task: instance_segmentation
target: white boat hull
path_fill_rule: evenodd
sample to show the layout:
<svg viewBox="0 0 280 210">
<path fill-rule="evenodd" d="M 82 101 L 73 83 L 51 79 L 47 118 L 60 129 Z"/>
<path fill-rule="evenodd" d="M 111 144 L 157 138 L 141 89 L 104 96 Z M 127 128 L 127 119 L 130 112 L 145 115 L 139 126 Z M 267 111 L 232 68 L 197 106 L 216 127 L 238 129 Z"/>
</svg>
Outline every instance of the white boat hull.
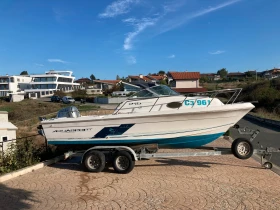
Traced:
<svg viewBox="0 0 280 210">
<path fill-rule="evenodd" d="M 235 124 L 254 107 L 251 103 L 243 103 L 241 104 L 233 104 L 221 106 L 186 109 L 175 109 L 166 111 L 141 113 L 124 114 L 100 116 L 91 116 L 76 118 L 62 118 L 51 121 L 42 121 L 42 125 L 49 144 L 58 145 L 67 145 L 71 147 L 79 146 L 100 145 L 124 145 L 157 144 L 161 147 L 199 147 L 213 141 L 225 133 L 229 128 Z"/>
</svg>

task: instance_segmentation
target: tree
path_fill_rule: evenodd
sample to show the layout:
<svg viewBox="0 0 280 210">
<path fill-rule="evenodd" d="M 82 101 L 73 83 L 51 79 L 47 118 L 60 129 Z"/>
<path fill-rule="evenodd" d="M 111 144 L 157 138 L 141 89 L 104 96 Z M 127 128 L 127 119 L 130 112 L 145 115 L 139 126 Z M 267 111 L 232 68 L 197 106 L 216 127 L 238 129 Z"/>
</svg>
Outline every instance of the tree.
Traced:
<svg viewBox="0 0 280 210">
<path fill-rule="evenodd" d="M 161 70 L 158 72 L 158 75 L 165 75 L 165 71 Z"/>
<path fill-rule="evenodd" d="M 19 74 L 22 75 L 28 75 L 28 73 L 25 69 L 25 71 L 23 71 Z"/>
<path fill-rule="evenodd" d="M 209 78 L 206 76 L 202 76 L 199 81 L 202 83 L 209 82 Z"/>
<path fill-rule="evenodd" d="M 119 83 L 119 89 L 120 91 L 124 91 L 124 85 L 121 81 L 121 83 Z"/>
<path fill-rule="evenodd" d="M 160 84 L 163 85 L 167 85 L 167 81 L 163 79 L 161 81 L 160 79 Z"/>
<path fill-rule="evenodd" d="M 118 74 L 116 77 L 116 80 L 121 80 L 121 79 Z"/>
<path fill-rule="evenodd" d="M 245 75 L 248 77 L 253 77 L 254 76 L 253 71 L 248 71 L 244 73 L 246 74 Z"/>
<path fill-rule="evenodd" d="M 120 79 L 124 82 L 128 82 L 128 78 L 123 77 Z"/>
<path fill-rule="evenodd" d="M 226 78 L 226 77 L 228 73 L 229 72 L 225 69 L 227 68 L 223 68 L 217 71 L 218 76 L 219 74 L 221 78 Z"/>
<path fill-rule="evenodd" d="M 96 77 L 92 74 L 91 73 L 90 78 L 93 83 L 93 80 L 96 80 Z"/>
</svg>

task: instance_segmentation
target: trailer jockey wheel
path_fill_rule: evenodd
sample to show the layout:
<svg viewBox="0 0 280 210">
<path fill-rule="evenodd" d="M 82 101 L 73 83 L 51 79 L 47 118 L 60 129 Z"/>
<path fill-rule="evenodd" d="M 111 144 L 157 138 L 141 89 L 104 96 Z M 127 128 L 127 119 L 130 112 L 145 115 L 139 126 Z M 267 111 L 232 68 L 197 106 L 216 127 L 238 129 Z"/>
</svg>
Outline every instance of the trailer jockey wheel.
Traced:
<svg viewBox="0 0 280 210">
<path fill-rule="evenodd" d="M 271 162 L 265 162 L 263 165 L 265 169 L 272 169 L 273 166 Z"/>
<path fill-rule="evenodd" d="M 126 174 L 132 171 L 134 167 L 135 163 L 135 162 L 132 158 L 130 154 L 126 151 L 119 151 L 114 154 L 113 167 L 114 169 L 117 173 Z"/>
<path fill-rule="evenodd" d="M 83 164 L 86 170 L 90 172 L 102 172 L 105 167 L 105 157 L 104 153 L 96 150 L 92 150 L 87 153 L 86 154 L 83 161 Z"/>
<path fill-rule="evenodd" d="M 253 147 L 252 143 L 248 140 L 244 138 L 239 138 L 233 141 L 231 148 L 232 152 L 234 155 L 236 157 L 240 159 L 247 159 L 251 157 L 253 153 Z"/>
</svg>

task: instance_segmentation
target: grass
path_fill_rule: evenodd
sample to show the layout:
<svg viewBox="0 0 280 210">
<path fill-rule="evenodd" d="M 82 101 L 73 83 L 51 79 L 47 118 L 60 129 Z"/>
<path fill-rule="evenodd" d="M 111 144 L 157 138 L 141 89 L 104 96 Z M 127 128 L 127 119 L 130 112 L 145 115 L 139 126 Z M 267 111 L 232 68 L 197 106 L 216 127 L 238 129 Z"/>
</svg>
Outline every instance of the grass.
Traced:
<svg viewBox="0 0 280 210">
<path fill-rule="evenodd" d="M 48 118 L 52 118 L 56 116 L 57 112 L 61 109 L 70 106 L 75 106 L 78 108 L 82 115 L 97 115 L 102 114 L 97 110 L 100 108 L 99 106 L 83 104 L 69 104 L 46 102 L 41 101 L 37 100 L 27 99 L 20 102 L 12 103 L 6 102 L 4 101 L 0 102 L 0 111 L 8 111 L 9 121 L 16 125 L 18 127 L 17 134 L 17 138 L 23 138 L 21 137 L 36 135 L 37 133 L 37 127 L 39 124 L 39 116 L 43 116 Z M 32 139 L 36 145 L 40 145 L 44 144 L 44 137 L 40 136 L 36 136 L 32 138 Z"/>
<path fill-rule="evenodd" d="M 99 110 L 100 107 L 95 105 L 81 104 L 78 103 L 74 104 L 69 104 L 46 102 L 41 101 L 37 100 L 27 99 L 20 102 L 12 103 L 4 101 L 0 101 L 0 111 L 8 111 L 9 121 L 16 125 L 18 127 L 17 134 L 17 144 L 13 147 L 17 149 L 10 149 L 3 157 L 0 153 L 0 174 L 6 173 L 35 163 L 44 160 L 51 158 L 57 155 L 59 155 L 56 150 L 55 146 L 50 146 L 46 150 L 45 144 L 45 140 L 43 136 L 37 134 L 37 127 L 39 124 L 38 116 L 45 116 L 49 118 L 55 117 L 58 111 L 63 108 L 70 106 L 75 106 L 78 108 L 82 115 L 90 115 L 111 114 L 112 111 L 110 112 L 106 110 Z"/>
<path fill-rule="evenodd" d="M 260 109 L 255 109 L 254 112 L 250 112 L 249 114 L 259 117 L 272 120 L 280 121 L 280 115 L 275 112 L 268 112 L 266 109 L 262 108 L 258 108 Z"/>
<path fill-rule="evenodd" d="M 15 124 L 19 123 L 26 120 L 31 120 L 40 116 L 43 116 L 48 115 L 51 113 L 56 114 L 56 112 L 63 108 L 70 106 L 75 106 L 81 111 L 95 110 L 101 107 L 98 107 L 100 106 L 81 104 L 70 104 L 56 103 L 39 101 L 39 100 L 26 99 L 20 102 L 12 103 L 11 103 L 3 101 L 0 103 L 0 111 L 8 111 L 9 115 L 9 121 L 10 121 Z"/>
</svg>

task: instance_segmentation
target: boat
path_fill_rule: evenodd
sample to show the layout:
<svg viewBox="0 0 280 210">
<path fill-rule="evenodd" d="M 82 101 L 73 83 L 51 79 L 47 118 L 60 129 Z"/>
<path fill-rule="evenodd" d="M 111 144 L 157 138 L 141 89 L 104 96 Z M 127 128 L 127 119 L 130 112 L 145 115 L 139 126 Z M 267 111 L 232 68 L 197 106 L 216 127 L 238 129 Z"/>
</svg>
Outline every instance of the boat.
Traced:
<svg viewBox="0 0 280 210">
<path fill-rule="evenodd" d="M 236 99 L 239 95 L 242 89 L 221 90 L 213 92 L 196 93 L 196 95 L 188 96 L 181 95 L 167 86 L 159 85 L 139 91 L 117 106 L 115 110 L 112 114 L 99 116 L 81 116 L 77 108 L 73 106 L 67 107 L 59 111 L 56 117 L 51 119 L 42 119 L 39 131 L 46 137 L 48 144 L 71 149 L 85 149 L 93 146 L 104 145 L 119 145 L 133 147 L 133 146 L 155 144 L 160 148 L 195 148 L 200 147 L 213 141 L 220 137 L 231 127 L 235 124 L 255 106 L 249 102 L 236 102 Z M 216 96 L 223 93 L 223 96 L 230 93 L 232 94 L 229 100 L 224 102 Z"/>
</svg>

